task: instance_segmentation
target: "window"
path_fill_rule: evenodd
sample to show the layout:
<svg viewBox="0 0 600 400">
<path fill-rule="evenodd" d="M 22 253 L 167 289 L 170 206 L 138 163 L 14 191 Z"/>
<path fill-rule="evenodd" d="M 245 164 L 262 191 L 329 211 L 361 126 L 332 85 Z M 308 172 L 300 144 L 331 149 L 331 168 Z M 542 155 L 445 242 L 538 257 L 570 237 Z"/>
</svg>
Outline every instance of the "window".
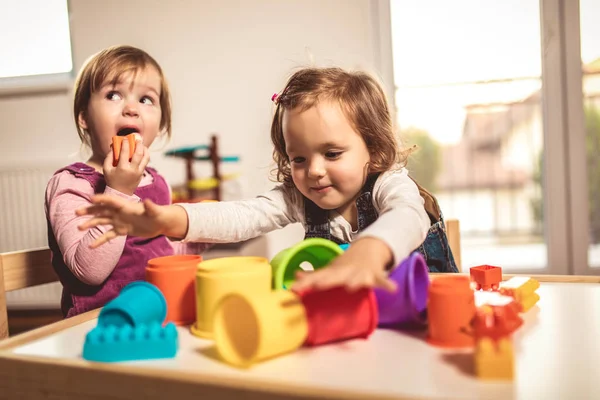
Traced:
<svg viewBox="0 0 600 400">
<path fill-rule="evenodd" d="M 49 86 L 55 86 L 70 79 L 73 67 L 72 63 L 68 8 L 67 0 L 0 0 L 0 51 L 2 55 L 0 63 L 0 89 L 4 91 L 13 89 Z"/>
<path fill-rule="evenodd" d="M 484 264 L 500 265 L 506 270 L 544 270 L 547 266 L 547 246 L 544 235 L 543 198 L 540 173 L 544 141 L 542 109 L 542 67 L 539 0 L 505 0 L 501 1 L 459 0 L 450 2 L 435 0 L 391 0 L 392 40 L 394 59 L 395 96 L 400 133 L 407 145 L 415 144 L 420 148 L 409 160 L 408 167 L 410 174 L 437 197 L 445 217 L 459 219 L 461 227 L 462 257 L 463 268 Z"/>
<path fill-rule="evenodd" d="M 496 264 L 508 272 L 566 274 L 600 274 L 600 123 L 600 29 L 597 21 L 600 16 L 600 3 L 596 0 L 421 0 L 389 0 L 398 123 L 407 144 L 418 144 L 421 149 L 409 163 L 409 171 L 438 197 L 446 218 L 458 218 L 461 224 L 463 270 L 478 264 Z"/>
</svg>

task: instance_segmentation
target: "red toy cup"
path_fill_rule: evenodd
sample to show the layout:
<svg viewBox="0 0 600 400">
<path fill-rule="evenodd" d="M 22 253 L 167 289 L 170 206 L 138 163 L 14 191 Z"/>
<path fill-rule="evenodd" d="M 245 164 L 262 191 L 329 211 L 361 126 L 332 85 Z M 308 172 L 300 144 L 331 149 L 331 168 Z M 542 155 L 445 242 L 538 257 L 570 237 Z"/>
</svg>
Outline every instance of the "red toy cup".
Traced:
<svg viewBox="0 0 600 400">
<path fill-rule="evenodd" d="M 307 291 L 299 294 L 306 311 L 306 316 L 308 323 L 308 333 L 305 345 L 312 346 L 355 338 L 367 338 L 376 328 L 378 321 L 377 301 L 372 289 L 362 289 L 351 293 L 342 287 L 321 291 Z"/>
</svg>

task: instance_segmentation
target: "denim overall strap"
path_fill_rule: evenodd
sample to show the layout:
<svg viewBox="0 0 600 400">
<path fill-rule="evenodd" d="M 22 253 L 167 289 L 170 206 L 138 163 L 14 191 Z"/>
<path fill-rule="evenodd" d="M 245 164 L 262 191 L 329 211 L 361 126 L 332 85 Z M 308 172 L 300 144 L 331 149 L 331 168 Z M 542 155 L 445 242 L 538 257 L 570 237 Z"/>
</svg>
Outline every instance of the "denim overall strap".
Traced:
<svg viewBox="0 0 600 400">
<path fill-rule="evenodd" d="M 306 230 L 304 239 L 311 238 L 322 238 L 330 240 L 338 244 L 346 244 L 347 242 L 332 235 L 331 232 L 329 217 L 329 211 L 321 209 L 313 202 L 305 197 L 304 204 Z M 356 200 L 358 219 L 358 228 L 360 232 L 365 229 L 377 219 L 378 214 L 373 205 L 372 196 L 374 185 L 380 173 L 376 173 L 368 176 L 364 186 Z"/>
<path fill-rule="evenodd" d="M 424 201 L 426 211 L 430 219 L 431 224 L 425 240 L 416 250 L 420 252 L 424 257 L 430 272 L 458 272 L 458 271 L 446 234 L 446 230 L 443 215 L 436 198 L 425 189 L 415 182 Z"/>
</svg>

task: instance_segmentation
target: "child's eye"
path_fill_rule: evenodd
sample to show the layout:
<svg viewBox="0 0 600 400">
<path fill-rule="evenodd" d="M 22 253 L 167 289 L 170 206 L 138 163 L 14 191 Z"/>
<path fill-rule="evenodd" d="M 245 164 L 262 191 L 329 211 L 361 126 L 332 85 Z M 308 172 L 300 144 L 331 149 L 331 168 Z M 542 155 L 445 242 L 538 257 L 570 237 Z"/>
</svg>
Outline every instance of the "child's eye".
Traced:
<svg viewBox="0 0 600 400">
<path fill-rule="evenodd" d="M 340 157 L 342 153 L 341 151 L 330 151 L 325 154 L 325 156 L 329 159 L 336 159 Z"/>
<path fill-rule="evenodd" d="M 301 163 L 305 161 L 305 158 L 303 157 L 296 157 L 292 159 L 292 162 L 296 164 L 297 164 Z"/>
<path fill-rule="evenodd" d="M 141 98 L 140 102 L 143 104 L 152 105 L 154 104 L 154 100 L 150 97 L 149 96 L 145 96 Z"/>
<path fill-rule="evenodd" d="M 121 98 L 120 94 L 118 92 L 114 91 L 111 91 L 106 94 L 106 98 L 109 100 L 117 100 Z"/>
</svg>

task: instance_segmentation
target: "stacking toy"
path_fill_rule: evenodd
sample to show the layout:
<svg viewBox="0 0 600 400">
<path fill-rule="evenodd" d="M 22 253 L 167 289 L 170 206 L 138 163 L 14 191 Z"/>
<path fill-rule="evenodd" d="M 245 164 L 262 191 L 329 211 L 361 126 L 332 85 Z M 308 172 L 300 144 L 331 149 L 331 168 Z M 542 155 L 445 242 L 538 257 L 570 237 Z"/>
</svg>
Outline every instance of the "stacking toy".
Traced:
<svg viewBox="0 0 600 400">
<path fill-rule="evenodd" d="M 476 283 L 476 290 L 488 290 L 497 291 L 502 280 L 502 270 L 500 267 L 488 265 L 479 265 L 481 266 L 471 267 L 470 270 L 470 275 L 471 279 Z"/>
<path fill-rule="evenodd" d="M 443 347 L 470 347 L 474 345 L 474 337 L 470 328 L 471 321 L 475 314 L 474 292 L 470 286 L 470 279 L 466 276 L 445 276 L 434 279 L 429 287 L 428 310 L 429 329 L 428 343 Z"/>
<path fill-rule="evenodd" d="M 352 292 L 347 291 L 343 286 L 321 291 L 306 291 L 299 294 L 305 307 L 308 324 L 308 334 L 305 344 L 311 346 L 355 338 L 367 338 L 376 328 L 378 321 L 377 301 L 373 289 L 362 289 Z"/>
<path fill-rule="evenodd" d="M 152 284 L 142 281 L 136 281 L 126 286 L 117 297 L 105 305 L 100 312 L 97 326 L 86 334 L 82 355 L 85 360 L 104 362 L 113 362 L 162 358 L 170 358 L 175 356 L 178 348 L 178 335 L 175 325 L 171 323 L 162 326 L 166 313 L 166 302 L 161 292 Z"/>
<path fill-rule="evenodd" d="M 292 247 L 283 250 L 276 255 L 271 261 L 274 289 L 285 289 L 290 288 L 295 279 L 295 273 L 302 270 L 300 266 L 302 262 L 309 262 L 315 270 L 324 267 L 328 264 L 336 257 L 344 252 L 342 248 L 332 241 L 320 238 L 308 238 Z"/>
<path fill-rule="evenodd" d="M 308 331 L 307 321 L 304 307 L 298 295 L 291 291 L 279 290 L 260 296 L 250 296 L 240 293 L 231 294 L 224 297 L 219 303 L 214 313 L 213 328 L 213 335 L 218 352 L 223 360 L 235 366 L 242 367 L 249 367 L 254 363 L 293 351 L 300 347 L 306 339 Z"/>
<path fill-rule="evenodd" d="M 98 326 L 106 326 L 110 325 L 118 327 L 129 325 L 135 327 L 144 324 L 155 322 L 162 324 L 165 319 L 167 310 L 167 305 L 164 296 L 157 287 L 147 282 L 141 281 L 137 281 L 129 284 L 123 288 L 118 296 L 106 304 L 101 310 L 98 317 Z"/>
<path fill-rule="evenodd" d="M 389 274 L 389 278 L 397 284 L 397 290 L 394 294 L 379 288 L 375 288 L 374 292 L 377 300 L 379 320 L 379 325 L 384 326 L 403 325 L 407 324 L 416 325 L 422 325 L 426 323 L 426 312 L 429 281 L 428 267 L 424 259 L 420 253 L 414 252 Z"/>
<path fill-rule="evenodd" d="M 172 322 L 177 325 L 187 325 L 193 323 L 196 317 L 196 313 L 195 284 L 197 265 L 202 261 L 202 257 L 198 255 L 174 255 L 170 256 L 159 257 L 149 260 L 145 271 L 146 275 L 146 281 L 150 282 L 160 289 L 166 300 L 167 306 L 167 311 L 166 320 Z"/>
<path fill-rule="evenodd" d="M 136 145 L 136 134 L 132 133 L 125 136 L 121 136 L 117 135 L 112 137 L 113 162 L 113 166 L 117 166 L 119 160 L 122 144 L 123 139 L 127 139 L 129 146 L 129 160 L 131 160 L 135 151 Z"/>
<path fill-rule="evenodd" d="M 134 327 L 127 325 L 119 327 L 112 325 L 96 327 L 87 334 L 84 344 L 82 356 L 85 360 L 101 362 L 114 362 L 166 358 L 171 358 L 176 355 L 178 346 L 178 334 L 174 324 L 169 323 L 163 328 L 159 322 L 152 322 L 148 324 L 141 324 Z"/>
<path fill-rule="evenodd" d="M 241 257 L 226 257 L 203 261 L 198 264 L 196 272 L 196 321 L 191 328 L 192 334 L 204 338 L 212 338 L 213 326 L 213 313 L 220 300 L 226 295 L 233 293 L 243 294 L 249 297 L 266 295 L 271 291 L 271 268 L 266 258 L 260 257 Z"/>
</svg>

